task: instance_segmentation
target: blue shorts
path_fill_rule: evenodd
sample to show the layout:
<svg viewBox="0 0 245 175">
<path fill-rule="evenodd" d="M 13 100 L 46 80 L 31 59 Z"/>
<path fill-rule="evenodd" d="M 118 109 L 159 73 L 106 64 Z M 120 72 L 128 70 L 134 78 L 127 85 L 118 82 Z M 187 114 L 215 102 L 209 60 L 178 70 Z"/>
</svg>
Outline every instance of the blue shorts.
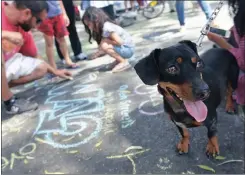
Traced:
<svg viewBox="0 0 245 175">
<path fill-rule="evenodd" d="M 114 48 L 115 52 L 119 54 L 120 56 L 126 59 L 131 58 L 134 54 L 134 48 L 127 46 L 123 45 L 121 46 L 114 46 Z"/>
</svg>

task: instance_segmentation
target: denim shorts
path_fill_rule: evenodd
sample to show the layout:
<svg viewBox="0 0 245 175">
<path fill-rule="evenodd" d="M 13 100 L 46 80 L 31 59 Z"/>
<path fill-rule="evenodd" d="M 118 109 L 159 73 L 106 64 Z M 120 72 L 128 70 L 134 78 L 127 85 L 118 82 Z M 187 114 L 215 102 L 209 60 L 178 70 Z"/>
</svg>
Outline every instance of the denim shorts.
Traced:
<svg viewBox="0 0 245 175">
<path fill-rule="evenodd" d="M 122 57 L 126 59 L 131 58 L 134 54 L 134 49 L 135 48 L 124 45 L 121 45 L 123 46 L 114 46 L 114 49 L 116 53 L 117 53 Z"/>
</svg>

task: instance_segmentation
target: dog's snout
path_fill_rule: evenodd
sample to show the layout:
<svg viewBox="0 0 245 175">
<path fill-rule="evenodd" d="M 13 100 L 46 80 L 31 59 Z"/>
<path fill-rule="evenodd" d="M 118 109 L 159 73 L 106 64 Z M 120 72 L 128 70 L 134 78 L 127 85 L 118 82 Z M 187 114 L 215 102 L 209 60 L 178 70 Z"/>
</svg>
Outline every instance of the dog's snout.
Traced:
<svg viewBox="0 0 245 175">
<path fill-rule="evenodd" d="M 196 100 L 202 100 L 202 101 L 208 98 L 210 94 L 210 90 L 208 84 L 204 81 L 199 79 L 195 79 L 195 82 L 194 80 L 192 84 L 193 86 L 193 95 L 194 95 Z"/>
<path fill-rule="evenodd" d="M 204 100 L 208 98 L 210 94 L 210 90 L 208 89 L 204 89 L 206 90 L 197 91 L 196 94 L 196 98 L 199 100 Z"/>
</svg>

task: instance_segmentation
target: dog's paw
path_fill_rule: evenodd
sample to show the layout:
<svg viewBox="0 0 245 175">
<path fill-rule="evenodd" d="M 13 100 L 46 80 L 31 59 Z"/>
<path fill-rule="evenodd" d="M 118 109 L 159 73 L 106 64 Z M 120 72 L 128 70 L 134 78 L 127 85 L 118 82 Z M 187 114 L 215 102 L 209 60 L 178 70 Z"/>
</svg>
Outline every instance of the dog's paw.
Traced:
<svg viewBox="0 0 245 175">
<path fill-rule="evenodd" d="M 231 114 L 231 115 L 235 114 L 235 110 L 233 106 L 226 106 L 226 113 Z"/>
<path fill-rule="evenodd" d="M 219 149 L 218 140 L 216 136 L 212 137 L 211 139 L 209 139 L 206 149 L 206 154 L 208 157 L 212 157 L 214 158 L 219 155 Z"/>
<path fill-rule="evenodd" d="M 189 138 L 182 138 L 182 139 L 177 145 L 177 150 L 179 154 L 181 154 L 188 153 L 189 149 L 189 143 L 190 145 Z"/>
</svg>

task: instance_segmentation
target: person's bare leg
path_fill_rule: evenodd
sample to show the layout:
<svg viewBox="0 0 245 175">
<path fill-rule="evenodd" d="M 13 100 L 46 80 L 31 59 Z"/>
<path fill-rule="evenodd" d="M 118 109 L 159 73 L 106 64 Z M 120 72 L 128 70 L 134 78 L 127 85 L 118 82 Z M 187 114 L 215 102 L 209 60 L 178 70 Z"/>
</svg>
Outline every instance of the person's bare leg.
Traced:
<svg viewBox="0 0 245 175">
<path fill-rule="evenodd" d="M 50 66 L 51 65 L 54 69 L 58 69 L 57 68 L 54 57 L 54 52 L 53 54 L 54 50 L 54 45 L 53 36 L 49 36 L 44 34 L 46 49 L 46 54 L 48 58 Z"/>
<path fill-rule="evenodd" d="M 2 55 L 1 70 L 1 76 L 2 80 L 1 85 L 2 90 L 1 92 L 2 100 L 5 101 L 9 100 L 13 95 L 11 91 L 10 90 L 6 76 L 5 65 L 3 58 L 3 53 Z"/>
<path fill-rule="evenodd" d="M 127 3 L 129 2 L 126 0 L 124 0 L 125 12 L 128 12 L 128 8 Z"/>
<path fill-rule="evenodd" d="M 131 10 L 134 11 L 134 0 L 130 0 L 130 2 Z"/>
<path fill-rule="evenodd" d="M 18 78 L 20 79 L 13 80 L 9 82 L 9 86 L 12 87 L 28 83 L 41 78 L 47 73 L 47 64 L 48 63 L 44 62 L 41 64 L 29 75 Z"/>
<path fill-rule="evenodd" d="M 64 37 L 60 38 L 56 38 L 58 43 L 59 43 L 59 47 L 61 52 L 64 57 L 65 61 L 68 66 L 70 66 L 74 64 L 71 59 L 69 55 L 67 43 L 66 45 L 66 41 Z"/>
<path fill-rule="evenodd" d="M 119 55 L 119 54 L 115 52 L 112 44 L 109 44 L 107 41 L 110 39 L 103 39 L 101 42 L 100 46 L 100 50 L 102 50 L 109 55 L 115 59 L 116 59 L 117 62 L 122 63 L 120 62 L 125 62 L 126 60 Z"/>
</svg>

